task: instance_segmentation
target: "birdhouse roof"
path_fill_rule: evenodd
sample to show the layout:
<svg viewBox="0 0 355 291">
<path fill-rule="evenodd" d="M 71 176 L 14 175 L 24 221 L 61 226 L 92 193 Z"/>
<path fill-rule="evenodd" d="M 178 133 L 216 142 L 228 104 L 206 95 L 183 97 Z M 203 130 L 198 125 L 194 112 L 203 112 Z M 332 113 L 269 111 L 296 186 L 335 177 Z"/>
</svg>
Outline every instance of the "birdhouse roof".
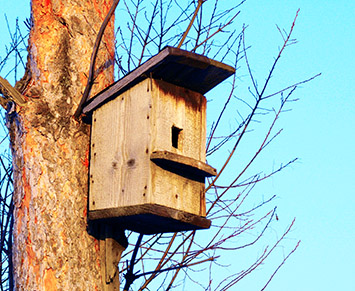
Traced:
<svg viewBox="0 0 355 291">
<path fill-rule="evenodd" d="M 235 69 L 228 65 L 208 58 L 204 56 L 177 48 L 167 46 L 161 51 L 121 79 L 99 93 L 88 101 L 83 108 L 83 113 L 88 114 L 110 100 L 111 100 L 143 80 L 149 77 L 166 81 L 166 82 L 186 88 L 202 94 L 206 93 L 230 76 L 235 73 Z"/>
</svg>

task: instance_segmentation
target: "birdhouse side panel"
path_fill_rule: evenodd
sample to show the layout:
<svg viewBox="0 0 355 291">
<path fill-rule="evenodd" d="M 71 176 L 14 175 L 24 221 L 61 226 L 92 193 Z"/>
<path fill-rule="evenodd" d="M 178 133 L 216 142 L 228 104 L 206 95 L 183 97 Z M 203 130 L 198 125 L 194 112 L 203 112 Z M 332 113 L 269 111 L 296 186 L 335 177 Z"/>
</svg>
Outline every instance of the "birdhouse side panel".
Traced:
<svg viewBox="0 0 355 291">
<path fill-rule="evenodd" d="M 118 153 L 117 151 L 120 147 L 120 140 L 114 137 L 119 135 L 120 116 L 123 112 L 120 107 L 120 103 L 114 100 L 95 111 L 92 118 L 91 141 L 90 166 L 90 182 L 89 205 L 89 210 L 95 210 L 108 208 L 118 204 L 118 199 L 117 192 L 121 183 L 121 177 L 119 172 L 114 169 L 118 167 L 117 162 Z M 118 114 L 111 114 L 114 110 Z"/>
<path fill-rule="evenodd" d="M 119 204 L 118 206 L 122 207 L 150 203 L 151 199 L 150 192 L 150 169 L 149 165 L 150 161 L 150 143 L 151 136 L 150 132 L 151 114 L 151 93 L 149 89 L 149 84 L 148 80 L 144 80 L 123 94 L 125 105 L 125 115 L 123 123 L 124 127 L 121 132 L 121 138 L 123 142 L 122 148 L 123 178 L 121 189 Z"/>
<path fill-rule="evenodd" d="M 149 161 L 149 152 L 150 136 L 149 132 L 150 122 L 150 92 L 147 92 L 147 82 L 144 81 L 123 93 L 111 101 L 105 104 L 95 111 L 93 118 L 91 165 L 90 180 L 90 210 L 100 210 L 142 204 L 149 202 Z"/>
</svg>

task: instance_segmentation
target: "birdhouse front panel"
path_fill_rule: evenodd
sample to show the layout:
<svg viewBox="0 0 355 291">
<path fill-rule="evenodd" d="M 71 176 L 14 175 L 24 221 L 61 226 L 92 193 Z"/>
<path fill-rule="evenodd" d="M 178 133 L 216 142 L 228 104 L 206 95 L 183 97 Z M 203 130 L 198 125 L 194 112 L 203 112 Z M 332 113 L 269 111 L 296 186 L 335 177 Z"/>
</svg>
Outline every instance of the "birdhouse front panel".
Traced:
<svg viewBox="0 0 355 291">
<path fill-rule="evenodd" d="M 206 124 L 206 98 L 201 94 L 179 86 L 173 85 L 161 80 L 153 80 L 154 87 L 152 92 L 153 96 L 154 111 L 155 115 L 153 119 L 155 124 L 154 134 L 156 141 L 154 144 L 155 150 L 166 150 L 199 160 L 205 162 Z"/>
<path fill-rule="evenodd" d="M 172 154 L 176 153 L 178 157 L 182 156 L 200 161 L 205 162 L 206 100 L 202 94 L 159 80 L 152 80 L 152 135 L 151 154 L 153 154 L 165 151 Z M 152 179 L 152 191 L 153 201 L 163 203 L 167 206 L 198 215 L 205 216 L 205 208 L 200 205 L 205 205 L 204 190 L 204 177 L 196 176 L 180 170 L 172 162 L 170 165 L 157 162 L 151 163 Z"/>
</svg>

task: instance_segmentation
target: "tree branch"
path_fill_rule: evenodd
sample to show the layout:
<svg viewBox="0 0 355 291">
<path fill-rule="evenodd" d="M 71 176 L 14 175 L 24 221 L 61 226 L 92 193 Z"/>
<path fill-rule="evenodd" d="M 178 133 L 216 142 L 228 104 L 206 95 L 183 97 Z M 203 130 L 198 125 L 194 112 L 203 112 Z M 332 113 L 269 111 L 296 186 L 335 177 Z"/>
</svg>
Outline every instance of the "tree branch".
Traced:
<svg viewBox="0 0 355 291">
<path fill-rule="evenodd" d="M 112 5 L 101 26 L 94 45 L 93 52 L 91 57 L 91 61 L 89 71 L 89 75 L 85 89 L 82 97 L 77 109 L 74 114 L 74 118 L 77 119 L 79 118 L 82 112 L 82 108 L 85 103 L 90 95 L 91 89 L 94 83 L 94 72 L 95 64 L 100 45 L 104 32 L 111 18 L 114 13 L 117 6 L 120 0 L 114 0 L 113 4 Z"/>
<path fill-rule="evenodd" d="M 195 10 L 193 17 L 191 19 L 187 29 L 184 33 L 181 40 L 180 41 L 177 47 L 180 48 L 185 40 L 189 32 L 196 17 L 199 10 L 202 5 L 206 0 L 198 0 L 198 4 Z"/>
</svg>

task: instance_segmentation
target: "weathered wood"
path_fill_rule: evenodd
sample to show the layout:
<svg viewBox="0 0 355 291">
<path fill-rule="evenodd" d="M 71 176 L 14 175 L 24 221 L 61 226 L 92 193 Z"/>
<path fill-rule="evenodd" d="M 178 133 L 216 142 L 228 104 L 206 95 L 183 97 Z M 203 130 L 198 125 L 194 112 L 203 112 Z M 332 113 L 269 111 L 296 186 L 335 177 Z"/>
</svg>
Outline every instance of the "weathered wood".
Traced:
<svg viewBox="0 0 355 291">
<path fill-rule="evenodd" d="M 152 134 L 155 139 L 153 151 L 166 150 L 205 162 L 206 120 L 206 98 L 201 94 L 179 86 L 173 85 L 161 80 L 152 80 L 153 87 L 152 94 L 153 105 L 152 118 L 154 123 L 152 129 Z M 172 127 L 180 129 L 179 144 L 177 148 L 172 145 Z"/>
<path fill-rule="evenodd" d="M 103 282 L 105 291 L 119 291 L 120 287 L 119 274 L 118 265 L 120 261 L 122 253 L 128 245 L 127 239 L 122 229 L 115 230 L 112 226 L 104 223 L 101 227 L 103 234 L 102 240 L 104 240 L 104 257 L 102 257 L 102 261 L 105 261 L 104 273 L 102 273 Z"/>
<path fill-rule="evenodd" d="M 83 113 L 88 114 L 108 101 L 112 99 L 148 77 L 161 80 L 204 94 L 210 90 L 230 76 L 235 73 L 235 69 L 223 63 L 213 60 L 201 55 L 176 48 L 167 46 L 158 54 L 147 61 L 130 73 L 112 85 L 89 100 L 83 108 Z"/>
<path fill-rule="evenodd" d="M 13 87 L 11 85 L 6 79 L 3 79 L 0 75 L 0 93 L 5 96 L 4 97 L 9 99 L 13 101 L 17 104 L 22 106 L 25 105 L 26 100 L 25 102 L 24 96 Z M 4 108 L 6 108 L 5 105 Z"/>
<path fill-rule="evenodd" d="M 150 111 L 150 98 L 145 97 L 138 103 L 138 97 L 148 93 L 146 81 L 127 91 L 118 98 L 100 108 L 94 112 L 93 119 L 91 147 L 90 184 L 89 209 L 92 210 L 138 204 L 149 202 L 149 196 L 143 194 L 148 192 L 149 180 L 149 153 L 150 143 L 149 127 L 150 121 L 147 117 Z"/>
<path fill-rule="evenodd" d="M 201 204 L 205 204 L 204 186 L 205 178 L 203 177 L 196 176 L 171 168 L 165 168 L 150 161 L 151 169 L 151 179 L 152 191 L 150 195 L 154 203 L 173 208 L 200 216 L 206 216 L 205 209 L 201 208 Z"/>
<path fill-rule="evenodd" d="M 211 226 L 211 221 L 201 216 L 196 215 L 179 210 L 157 204 L 145 204 L 141 205 L 138 205 L 92 211 L 89 214 L 89 219 L 96 220 L 100 220 L 104 223 L 109 223 L 112 225 L 116 225 L 119 227 L 123 225 L 127 226 L 127 229 L 145 234 L 149 234 L 184 231 L 202 229 L 207 229 Z"/>
<path fill-rule="evenodd" d="M 196 175 L 206 177 L 215 176 L 217 173 L 216 169 L 207 164 L 195 159 L 191 158 L 181 155 L 166 151 L 156 151 L 151 154 L 150 159 L 158 163 L 163 163 L 166 167 L 170 167 Z"/>
<path fill-rule="evenodd" d="M 206 159 L 205 149 L 206 137 L 206 99 L 203 94 L 234 73 L 234 68 L 193 53 L 166 46 L 162 51 L 122 79 L 97 95 L 86 104 L 83 113 L 92 113 L 92 132 L 90 172 L 89 218 L 110 220 L 110 223 L 119 221 L 126 228 L 145 233 L 167 232 L 210 227 L 210 223 L 206 218 L 205 185 L 205 177 L 216 175 L 216 170 L 205 163 Z"/>
<path fill-rule="evenodd" d="M 114 217 L 115 209 L 137 205 L 150 205 L 155 204 L 198 216 L 206 216 L 205 203 L 204 184 L 205 176 L 215 175 L 215 169 L 205 164 L 206 100 L 202 94 L 160 80 L 146 79 L 103 106 L 94 111 L 93 118 L 91 150 L 89 212 L 107 211 Z M 171 155 L 178 157 L 174 165 L 159 162 L 160 157 L 153 162 L 151 158 L 153 152 L 169 152 L 170 160 L 174 160 Z M 176 128 L 179 135 L 176 144 L 171 140 Z M 174 167 L 179 163 L 185 167 Z M 94 214 L 90 219 L 96 219 Z M 170 229 L 177 229 L 172 225 Z M 158 226 L 156 231 L 160 231 Z M 186 225 L 182 228 L 187 229 Z"/>
<path fill-rule="evenodd" d="M 107 291 L 119 291 L 120 289 L 119 270 L 118 265 L 121 258 L 122 253 L 128 247 L 128 242 L 123 229 L 118 226 L 113 227 L 111 224 L 104 223 L 95 221 L 95 224 L 91 224 L 90 232 L 99 240 L 100 260 L 101 258 L 100 269 L 102 282 L 102 286 L 100 290 Z"/>
<path fill-rule="evenodd" d="M 101 264 L 102 290 L 105 291 L 119 291 L 120 287 L 119 275 L 118 264 L 121 258 L 122 252 L 126 249 L 114 239 L 109 237 L 104 238 L 100 240 L 100 253 L 102 264 Z"/>
</svg>

